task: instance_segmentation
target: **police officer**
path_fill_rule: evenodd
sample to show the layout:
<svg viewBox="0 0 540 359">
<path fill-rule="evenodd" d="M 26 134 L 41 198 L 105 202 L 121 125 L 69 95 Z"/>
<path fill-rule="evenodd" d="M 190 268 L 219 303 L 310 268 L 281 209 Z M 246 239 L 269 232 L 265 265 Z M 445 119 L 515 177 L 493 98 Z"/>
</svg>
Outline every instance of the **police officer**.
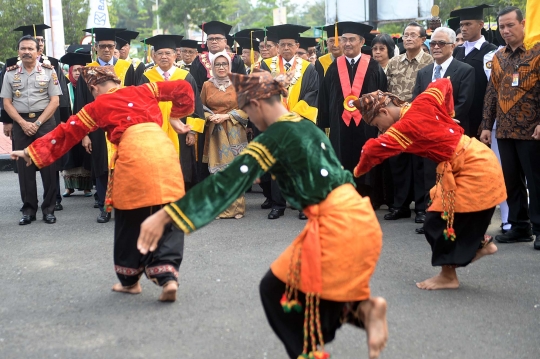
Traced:
<svg viewBox="0 0 540 359">
<path fill-rule="evenodd" d="M 0 95 L 3 100 L 4 109 L 14 122 L 12 132 L 14 143 L 16 150 L 22 150 L 32 143 L 35 139 L 41 137 L 55 128 L 56 124 L 54 113 L 59 105 L 59 97 L 62 93 L 57 75 L 52 66 L 48 64 L 42 64 L 37 61 L 39 44 L 33 36 L 23 36 L 18 43 L 18 53 L 21 60 L 20 64 L 7 67 Z M 36 180 L 36 165 L 26 166 L 25 161 L 17 161 L 20 190 L 23 203 L 23 215 L 18 224 L 23 225 L 29 224 L 35 220 L 38 207 Z M 56 165 L 40 169 L 44 189 L 43 202 L 41 206 L 44 221 L 49 224 L 57 223 L 54 211 L 57 191 L 56 180 Z"/>
</svg>

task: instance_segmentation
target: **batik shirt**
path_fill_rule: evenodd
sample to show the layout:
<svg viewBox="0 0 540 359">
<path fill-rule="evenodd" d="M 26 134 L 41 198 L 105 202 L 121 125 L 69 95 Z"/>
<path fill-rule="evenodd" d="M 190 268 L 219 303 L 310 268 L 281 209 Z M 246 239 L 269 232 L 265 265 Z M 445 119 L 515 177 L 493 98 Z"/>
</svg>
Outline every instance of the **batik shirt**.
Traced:
<svg viewBox="0 0 540 359">
<path fill-rule="evenodd" d="M 421 50 L 420 53 L 411 60 L 408 59 L 406 53 L 393 58 L 389 61 L 386 72 L 388 83 L 388 91 L 399 97 L 402 101 L 411 102 L 413 97 L 413 91 L 418 71 L 430 64 L 433 63 L 433 58 L 428 54 Z"/>
</svg>

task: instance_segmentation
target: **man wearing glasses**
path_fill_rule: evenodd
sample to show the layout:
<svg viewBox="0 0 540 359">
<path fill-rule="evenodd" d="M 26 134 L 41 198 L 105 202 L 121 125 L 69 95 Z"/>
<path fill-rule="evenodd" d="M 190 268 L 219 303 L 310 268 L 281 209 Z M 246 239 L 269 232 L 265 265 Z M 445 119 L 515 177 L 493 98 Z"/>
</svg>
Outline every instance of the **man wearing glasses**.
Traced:
<svg viewBox="0 0 540 359">
<path fill-rule="evenodd" d="M 167 133 L 180 157 L 180 164 L 182 169 L 185 191 L 189 190 L 193 185 L 197 183 L 197 169 L 195 153 L 196 132 L 202 133 L 205 125 L 203 107 L 195 80 L 189 71 L 177 67 L 175 63 L 176 57 L 176 48 L 179 44 L 182 48 L 182 36 L 176 35 L 158 35 L 145 39 L 145 43 L 154 46 L 154 57 L 156 64 L 151 70 L 145 72 L 140 84 L 166 81 L 185 80 L 191 85 L 194 94 L 195 102 L 195 112 L 188 117 L 180 119 L 181 121 L 190 125 L 192 129 L 188 134 L 178 134 L 170 123 L 170 115 L 172 106 L 172 102 L 168 101 L 159 103 L 163 119 L 162 129 Z M 203 149 L 199 148 L 200 156 L 202 156 Z"/>
<path fill-rule="evenodd" d="M 335 31 L 335 24 L 324 26 L 322 30 L 327 32 L 327 36 L 326 45 L 328 53 L 318 58 L 315 64 L 315 69 L 317 70 L 319 77 L 320 87 L 322 85 L 326 72 L 335 59 L 343 54 L 343 50 L 340 41 L 336 42 Z"/>
<path fill-rule="evenodd" d="M 459 61 L 452 56 L 456 45 L 456 34 L 452 29 L 444 27 L 439 27 L 433 33 L 431 37 L 430 48 L 435 62 L 418 71 L 413 92 L 413 99 L 425 91 L 430 83 L 435 80 L 441 78 L 449 78 L 452 84 L 453 92 L 455 119 L 459 120 L 462 127 L 467 131 L 469 120 L 470 109 L 473 102 L 475 87 L 475 72 L 474 68 L 467 64 Z M 420 158 L 423 166 L 423 181 L 425 197 L 425 202 L 429 201 L 429 191 L 435 184 L 437 163 L 426 158 Z M 416 233 L 420 234 L 424 234 L 424 227 L 416 228 Z"/>
<path fill-rule="evenodd" d="M 263 60 L 275 57 L 279 55 L 278 48 L 278 44 L 279 40 L 276 34 L 272 33 L 273 32 L 261 30 L 253 33 L 253 36 L 260 40 L 259 49 L 260 55 Z"/>
<path fill-rule="evenodd" d="M 423 161 L 420 157 L 407 153 L 403 153 L 389 159 L 394 187 L 394 203 L 390 212 L 384 216 L 384 220 L 397 220 L 401 218 L 411 218 L 410 202 L 415 201 L 415 223 L 424 223 L 426 206 L 424 199 L 425 194 L 423 180 L 424 173 L 422 166 Z M 432 63 L 433 59 L 431 55 L 426 53 L 422 49 L 422 45 L 426 39 L 426 29 L 416 22 L 411 22 L 405 28 L 402 36 L 405 53 L 390 59 L 387 69 L 388 85 L 388 91 L 396 95 L 402 100 L 408 102 L 412 101 L 414 88 L 418 71 Z"/>
<path fill-rule="evenodd" d="M 193 62 L 198 55 L 197 48 L 198 44 L 196 40 L 184 39 L 180 42 L 180 47 L 176 49 L 177 64 L 179 64 L 184 70 L 190 71 Z"/>
<path fill-rule="evenodd" d="M 109 222 L 111 214 L 104 209 L 107 186 L 108 182 L 109 164 L 116 150 L 114 146 L 108 142 L 102 129 L 98 129 L 87 136 L 83 139 L 82 143 L 87 152 L 91 154 L 92 162 L 92 173 L 96 181 L 97 199 L 96 207 L 100 209 L 100 213 L 97 218 L 97 223 L 105 223 Z M 95 36 L 95 50 L 97 54 L 96 60 L 86 66 L 112 66 L 116 74 L 121 81 L 121 86 L 128 86 L 137 85 L 140 80 L 136 76 L 134 68 L 131 61 L 114 58 L 113 54 L 116 47 L 116 34 L 127 29 L 107 28 L 92 28 L 82 30 Z M 73 112 L 76 114 L 81 109 L 87 104 L 93 102 L 94 98 L 82 76 L 80 76 L 77 83 Z"/>
<path fill-rule="evenodd" d="M 268 27 L 269 31 L 275 34 L 278 40 L 279 55 L 264 60 L 261 64 L 261 69 L 270 72 L 273 77 L 289 72 L 293 72 L 294 76 L 288 89 L 289 93 L 288 97 L 282 99 L 283 104 L 290 112 L 294 112 L 316 123 L 318 110 L 317 105 L 319 85 L 318 75 L 313 65 L 309 62 L 296 55 L 299 48 L 300 33 L 307 31 L 310 27 L 298 25 L 285 24 Z M 268 219 L 277 219 L 284 214 L 286 203 L 276 182 L 272 179 L 271 184 L 271 189 L 272 209 L 268 216 Z M 300 209 L 299 215 L 299 219 L 308 219 Z"/>
</svg>

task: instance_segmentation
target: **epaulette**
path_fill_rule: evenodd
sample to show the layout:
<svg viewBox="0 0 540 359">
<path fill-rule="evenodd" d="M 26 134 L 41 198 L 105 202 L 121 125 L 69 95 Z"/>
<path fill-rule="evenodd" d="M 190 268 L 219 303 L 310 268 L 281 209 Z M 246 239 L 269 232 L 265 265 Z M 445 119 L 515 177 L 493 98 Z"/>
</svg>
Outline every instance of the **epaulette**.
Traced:
<svg viewBox="0 0 540 359">
<path fill-rule="evenodd" d="M 18 69 L 19 67 L 19 65 L 14 65 L 6 68 L 6 72 L 12 71 Z"/>
<path fill-rule="evenodd" d="M 54 70 L 54 66 L 50 64 L 43 63 L 40 65 L 44 68 L 45 68 L 49 69 Z"/>
</svg>

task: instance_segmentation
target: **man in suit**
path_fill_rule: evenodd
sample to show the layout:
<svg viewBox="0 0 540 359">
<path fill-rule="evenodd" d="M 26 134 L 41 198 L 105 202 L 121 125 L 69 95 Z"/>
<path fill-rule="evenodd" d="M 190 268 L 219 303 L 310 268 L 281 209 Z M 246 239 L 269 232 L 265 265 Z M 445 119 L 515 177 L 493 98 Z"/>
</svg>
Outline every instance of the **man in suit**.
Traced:
<svg viewBox="0 0 540 359">
<path fill-rule="evenodd" d="M 455 118 L 460 121 L 460 125 L 466 130 L 468 125 L 468 116 L 473 100 L 475 84 L 475 71 L 473 67 L 457 60 L 452 56 L 455 47 L 456 35 L 452 29 L 444 27 L 440 27 L 435 30 L 432 35 L 430 44 L 431 52 L 435 62 L 421 69 L 417 74 L 415 86 L 413 90 L 413 99 L 425 90 L 431 82 L 439 78 L 449 78 L 452 84 L 453 90 L 454 106 Z M 427 158 L 423 158 L 424 181 L 425 193 L 428 194 L 430 189 L 435 185 L 436 179 L 436 170 L 437 164 Z M 419 235 L 424 233 L 423 226 L 415 230 Z"/>
<path fill-rule="evenodd" d="M 453 55 L 456 60 L 463 62 L 473 67 L 475 71 L 475 90 L 473 96 L 473 101 L 468 114 L 468 121 L 467 126 L 461 123 L 465 130 L 465 134 L 469 136 L 478 138 L 479 134 L 479 127 L 482 120 L 484 99 L 488 82 L 487 77 L 484 72 L 484 64 L 483 59 L 486 54 L 496 49 L 496 46 L 486 41 L 481 31 L 484 29 L 483 12 L 484 8 L 493 7 L 493 5 L 481 5 L 459 9 L 451 12 L 451 17 L 458 16 L 460 20 L 460 27 L 464 42 L 463 46 L 457 46 L 454 50 Z"/>
</svg>

